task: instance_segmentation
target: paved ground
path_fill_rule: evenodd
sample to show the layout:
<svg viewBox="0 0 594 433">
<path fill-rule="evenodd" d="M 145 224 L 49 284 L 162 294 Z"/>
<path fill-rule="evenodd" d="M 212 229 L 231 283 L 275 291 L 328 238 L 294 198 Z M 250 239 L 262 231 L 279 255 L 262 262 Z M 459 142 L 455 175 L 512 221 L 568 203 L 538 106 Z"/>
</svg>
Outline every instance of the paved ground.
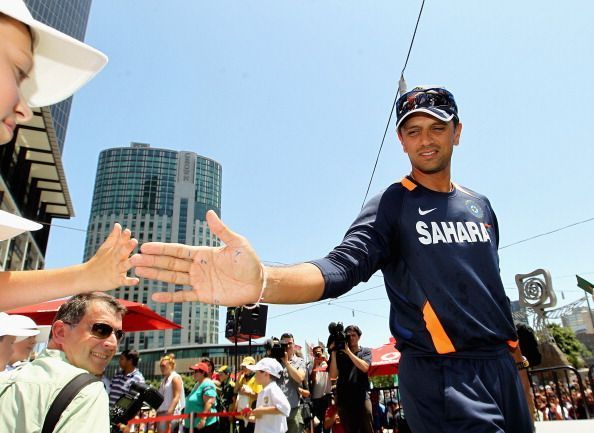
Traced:
<svg viewBox="0 0 594 433">
<path fill-rule="evenodd" d="M 536 425 L 536 433 L 590 433 L 594 432 L 594 420 L 574 420 L 570 421 L 559 421 L 537 422 Z"/>
</svg>

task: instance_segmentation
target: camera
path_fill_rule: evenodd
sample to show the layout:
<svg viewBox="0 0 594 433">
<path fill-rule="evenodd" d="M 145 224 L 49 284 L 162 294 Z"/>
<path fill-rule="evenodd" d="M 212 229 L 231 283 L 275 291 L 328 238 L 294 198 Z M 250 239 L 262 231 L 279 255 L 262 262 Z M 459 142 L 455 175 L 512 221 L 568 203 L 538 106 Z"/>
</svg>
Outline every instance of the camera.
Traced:
<svg viewBox="0 0 594 433">
<path fill-rule="evenodd" d="M 145 403 L 155 409 L 159 407 L 163 401 L 163 395 L 153 388 L 146 384 L 133 382 L 129 390 L 122 395 L 110 409 L 109 413 L 110 417 L 111 431 L 116 432 L 120 431 L 118 427 L 119 424 L 125 424 L 131 419 L 135 417 Z"/>
<path fill-rule="evenodd" d="M 331 322 L 328 326 L 329 336 L 327 344 L 327 347 L 330 347 L 331 344 L 334 343 L 334 350 L 339 351 L 345 349 L 346 345 L 346 336 L 342 322 Z"/>
<path fill-rule="evenodd" d="M 275 337 L 273 337 L 266 342 L 266 347 L 270 353 L 269 357 L 276 359 L 281 364 L 284 359 L 286 350 L 287 352 L 288 345 L 281 342 Z"/>
</svg>

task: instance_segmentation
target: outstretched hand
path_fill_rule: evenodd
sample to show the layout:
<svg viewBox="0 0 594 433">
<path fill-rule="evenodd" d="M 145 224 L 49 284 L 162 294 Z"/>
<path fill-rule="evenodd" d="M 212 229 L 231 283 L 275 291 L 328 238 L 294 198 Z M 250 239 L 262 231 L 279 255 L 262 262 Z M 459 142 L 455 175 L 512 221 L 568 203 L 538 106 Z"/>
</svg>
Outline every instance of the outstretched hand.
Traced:
<svg viewBox="0 0 594 433">
<path fill-rule="evenodd" d="M 131 233 L 129 229 L 122 230 L 121 224 L 116 223 L 110 234 L 92 258 L 83 265 L 85 268 L 84 275 L 90 290 L 105 291 L 114 289 L 120 286 L 129 286 L 138 284 L 138 278 L 127 277 L 127 273 L 131 268 L 129 257 L 137 244 L 137 240 L 131 237 Z"/>
<path fill-rule="evenodd" d="M 211 232 L 220 238 L 224 245 L 219 247 L 192 246 L 154 242 L 145 243 L 141 246 L 140 253 L 135 255 L 130 259 L 137 276 L 179 285 L 191 286 L 192 290 L 185 290 L 174 292 L 161 292 L 153 294 L 152 299 L 158 302 L 182 302 L 193 301 L 226 306 L 237 306 L 256 302 L 259 298 L 264 276 L 261 262 L 246 238 L 235 233 L 225 226 L 213 210 L 209 210 L 205 216 Z"/>
</svg>

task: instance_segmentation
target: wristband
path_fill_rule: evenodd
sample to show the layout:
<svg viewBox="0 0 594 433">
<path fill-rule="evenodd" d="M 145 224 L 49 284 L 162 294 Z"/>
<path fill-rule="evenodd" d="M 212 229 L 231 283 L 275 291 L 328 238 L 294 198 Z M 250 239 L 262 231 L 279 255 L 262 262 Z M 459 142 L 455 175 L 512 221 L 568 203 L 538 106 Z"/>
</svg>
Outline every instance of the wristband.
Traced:
<svg viewBox="0 0 594 433">
<path fill-rule="evenodd" d="M 262 274 L 262 286 L 258 299 L 255 303 L 246 305 L 243 307 L 249 310 L 254 309 L 257 307 L 259 307 L 260 303 L 264 300 L 263 295 L 264 297 L 264 292 L 267 287 L 267 275 L 266 268 L 262 265 L 261 264 Z"/>
</svg>

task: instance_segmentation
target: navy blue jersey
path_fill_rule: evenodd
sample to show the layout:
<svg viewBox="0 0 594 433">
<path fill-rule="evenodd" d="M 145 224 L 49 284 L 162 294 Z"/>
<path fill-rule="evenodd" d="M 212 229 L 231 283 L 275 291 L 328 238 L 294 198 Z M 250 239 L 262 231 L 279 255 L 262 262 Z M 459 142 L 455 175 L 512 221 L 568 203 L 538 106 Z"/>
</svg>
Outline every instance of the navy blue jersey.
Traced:
<svg viewBox="0 0 594 433">
<path fill-rule="evenodd" d="M 321 271 L 325 280 L 325 289 L 322 299 L 338 297 L 362 281 L 367 281 L 378 269 L 382 270 L 390 303 L 390 328 L 400 350 L 409 349 L 428 354 L 449 354 L 456 356 L 468 352 L 486 351 L 517 340 L 509 305 L 499 273 L 497 220 L 487 198 L 470 190 L 456 185 L 450 194 L 429 190 L 407 176 L 370 200 L 348 230 L 341 244 L 323 259 L 312 261 Z"/>
</svg>

